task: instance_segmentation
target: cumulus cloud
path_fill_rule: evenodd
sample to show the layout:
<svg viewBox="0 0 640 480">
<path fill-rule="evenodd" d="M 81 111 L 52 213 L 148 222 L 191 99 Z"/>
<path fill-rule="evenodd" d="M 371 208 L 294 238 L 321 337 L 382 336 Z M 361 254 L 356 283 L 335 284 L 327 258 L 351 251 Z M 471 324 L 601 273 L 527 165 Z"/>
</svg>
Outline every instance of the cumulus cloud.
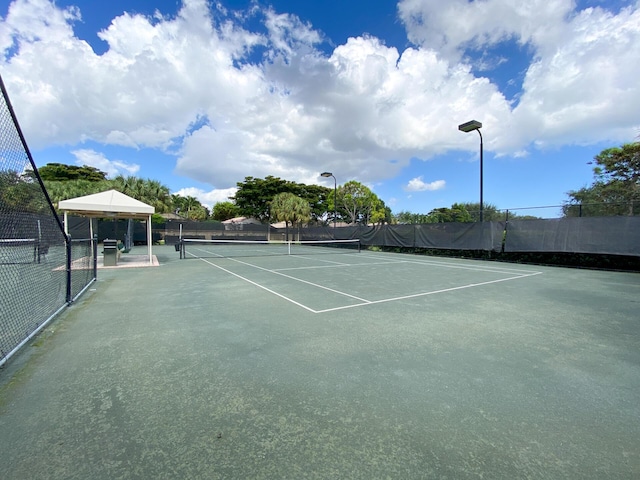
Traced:
<svg viewBox="0 0 640 480">
<path fill-rule="evenodd" d="M 36 147 L 59 143 L 73 144 L 87 139 L 130 146 L 168 147 L 174 138 L 182 136 L 196 116 L 208 106 L 220 111 L 231 111 L 257 91 L 259 72 L 248 64 L 239 69 L 233 66 L 234 59 L 243 57 L 247 48 L 259 41 L 259 37 L 231 26 L 215 24 L 204 0 L 186 0 L 177 17 L 172 19 L 154 19 L 126 13 L 114 19 L 109 27 L 97 35 L 109 45 L 108 52 L 98 56 L 87 43 L 74 36 L 72 25 L 80 18 L 70 10 L 60 10 L 47 0 L 17 0 L 12 4 L 0 30 L 0 45 L 4 45 L 3 78 L 11 87 L 12 101 L 19 107 L 24 128 L 31 133 L 30 140 Z M 7 57 L 12 45 L 17 45 L 15 54 Z"/>
<path fill-rule="evenodd" d="M 622 9 L 617 13 L 598 7 L 576 11 L 574 0 L 533 0 L 529 2 L 514 0 L 493 0 L 470 2 L 466 0 L 451 0 L 444 4 L 435 1 L 401 0 L 398 5 L 399 16 L 406 26 L 408 38 L 422 48 L 437 51 L 439 56 L 453 63 L 461 62 L 468 50 L 483 51 L 512 39 L 521 45 L 527 45 L 533 52 L 533 60 L 526 71 L 519 102 L 507 118 L 495 123 L 491 112 L 478 111 L 476 117 L 483 118 L 486 129 L 500 132 L 489 144 L 499 154 L 522 155 L 523 147 L 532 142 L 542 146 L 578 143 L 587 144 L 603 140 L 628 141 L 638 127 L 636 111 L 640 105 L 640 90 L 636 84 L 640 68 L 636 59 L 640 57 L 640 9 L 638 3 Z"/>
<path fill-rule="evenodd" d="M 574 0 L 531 0 L 527 2 L 516 0 L 491 0 L 470 2 L 466 0 L 450 0 L 445 3 L 434 0 L 401 0 L 398 4 L 399 15 L 406 27 L 409 40 L 422 47 L 438 51 L 440 55 L 453 61 L 458 61 L 464 53 L 464 48 L 473 48 L 480 49 L 488 45 L 494 45 L 507 39 L 516 38 L 521 44 L 547 42 L 555 46 L 559 42 L 567 39 L 562 28 L 574 7 Z"/>
<path fill-rule="evenodd" d="M 529 68 L 526 74 L 521 102 L 513 113 L 514 122 L 528 126 L 534 131 L 539 144 L 589 143 L 598 138 L 609 138 L 617 140 L 627 140 L 634 137 L 629 133 L 639 123 L 637 111 L 640 106 L 640 88 L 637 81 L 640 71 L 637 60 L 640 56 L 640 9 L 626 8 L 616 15 L 598 8 L 581 11 L 566 24 L 568 41 L 554 49 L 546 42 L 541 44 L 541 48 L 546 54 L 538 58 Z"/>
<path fill-rule="evenodd" d="M 635 137 L 638 129 L 640 54 L 640 11 L 637 4 L 614 13 L 598 8 L 577 11 L 572 0 L 487 0 L 482 2 L 419 0 L 400 0 L 397 11 L 414 46 L 401 51 L 372 36 L 355 36 L 326 55 L 318 47 L 323 35 L 295 16 L 254 5 L 246 15 L 263 23 L 262 31 L 248 31 L 242 15 L 211 7 L 207 0 L 183 0 L 177 16 L 122 14 L 98 35 L 109 47 L 100 56 L 72 30 L 83 14 L 78 9 L 57 7 L 51 0 L 15 0 L 0 23 L 0 68 L 32 148 L 63 144 L 77 146 L 88 140 L 105 144 L 155 148 L 176 156 L 175 173 L 209 183 L 217 191 L 231 188 L 245 177 L 279 176 L 302 182 L 317 182 L 320 171 L 339 171 L 341 178 L 373 183 L 395 176 L 415 158 L 425 160 L 453 149 L 477 150 L 477 138 L 457 132 L 457 124 L 473 118 L 484 122 L 485 149 L 501 155 L 523 155 L 533 142 L 541 146 Z M 506 39 L 530 46 L 534 54 L 515 107 L 489 78 L 478 76 L 465 59 L 466 52 L 498 45 Z M 428 185 L 416 178 L 415 188 Z"/>
<path fill-rule="evenodd" d="M 209 191 L 192 187 L 189 188 L 184 188 L 179 190 L 174 194 L 185 197 L 193 197 L 197 199 L 205 206 L 210 209 L 217 203 L 230 201 L 229 198 L 234 196 L 238 188 L 216 189 Z"/>
<path fill-rule="evenodd" d="M 425 183 L 422 176 L 420 176 L 410 180 L 403 190 L 410 192 L 425 191 L 434 191 L 444 189 L 447 183 L 443 180 L 437 180 L 429 183 Z"/>
<path fill-rule="evenodd" d="M 106 173 L 110 179 L 119 175 L 128 176 L 134 175 L 139 171 L 140 166 L 136 164 L 133 164 L 118 160 L 109 160 L 103 153 L 88 149 L 79 149 L 77 150 L 72 150 L 71 153 L 76 159 L 76 164 L 80 166 L 86 165 L 96 168 L 101 171 Z"/>
</svg>

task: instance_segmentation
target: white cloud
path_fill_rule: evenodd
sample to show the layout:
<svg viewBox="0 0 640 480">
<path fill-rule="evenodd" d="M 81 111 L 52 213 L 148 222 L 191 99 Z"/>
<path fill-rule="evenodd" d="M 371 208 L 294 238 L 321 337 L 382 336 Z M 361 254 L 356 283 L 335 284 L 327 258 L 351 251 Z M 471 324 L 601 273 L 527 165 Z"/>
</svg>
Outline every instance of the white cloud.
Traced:
<svg viewBox="0 0 640 480">
<path fill-rule="evenodd" d="M 485 46 L 492 45 L 513 37 L 523 44 L 531 42 L 537 44 L 545 39 L 554 45 L 563 40 L 563 26 L 575 6 L 573 0 L 532 0 L 525 2 L 518 0 L 491 0 L 471 2 L 464 0 L 449 0 L 445 3 L 434 0 L 401 0 L 398 4 L 399 15 L 406 27 L 408 38 L 413 42 L 427 49 L 438 51 L 443 57 L 453 61 L 458 61 L 467 47 L 480 49 Z"/>
<path fill-rule="evenodd" d="M 210 209 L 217 203 L 231 201 L 228 199 L 236 194 L 238 188 L 216 189 L 210 191 L 206 191 L 196 188 L 183 188 L 174 193 L 177 195 L 187 197 L 194 197 L 204 205 Z"/>
<path fill-rule="evenodd" d="M 221 24 L 216 30 L 205 1 L 186 0 L 177 18 L 165 20 L 150 19 L 140 15 L 124 14 L 114 19 L 107 29 L 99 33 L 100 38 L 109 44 L 109 50 L 102 55 L 95 54 L 88 44 L 74 36 L 72 26 L 77 17 L 56 8 L 47 0 L 16 0 L 0 27 L 0 45 L 7 47 L 17 41 L 18 51 L 9 59 L 5 58 L 2 65 L 4 82 L 10 87 L 12 101 L 20 112 L 21 122 L 35 148 L 58 143 L 74 144 L 88 138 L 101 142 L 166 148 L 175 137 L 183 135 L 192 120 L 207 106 L 220 112 L 231 111 L 260 87 L 258 69 L 248 66 L 238 69 L 233 66 L 234 59 L 242 56 L 247 48 L 259 40 L 259 36 Z"/>
<path fill-rule="evenodd" d="M 518 155 L 532 141 L 541 146 L 577 143 L 589 144 L 604 140 L 627 141 L 632 138 L 639 125 L 636 113 L 640 107 L 640 89 L 637 85 L 640 53 L 640 4 L 629 6 L 616 14 L 599 7 L 577 11 L 573 0 L 534 0 L 526 3 L 516 0 L 488 0 L 481 2 L 469 2 L 465 0 L 452 0 L 445 3 L 428 0 L 401 0 L 398 5 L 399 14 L 406 27 L 409 39 L 425 49 L 437 51 L 439 56 L 452 62 L 460 62 L 468 48 L 482 52 L 507 40 L 514 40 L 521 45 L 528 45 L 533 51 L 533 61 L 527 69 L 518 105 L 505 120 L 495 121 L 491 112 L 468 107 L 468 112 L 479 112 L 470 116 L 483 120 L 485 130 L 495 132 L 489 146 L 501 154 Z M 471 97 L 468 93 L 463 96 L 464 103 Z"/>
<path fill-rule="evenodd" d="M 300 48 L 311 47 L 321 41 L 321 36 L 318 32 L 313 30 L 311 26 L 300 21 L 298 17 L 288 14 L 277 14 L 270 8 L 266 13 L 266 18 L 265 25 L 267 28 L 270 42 L 273 47 L 272 53 L 272 57 L 276 54 L 280 53 L 288 57 L 295 55 Z"/>
<path fill-rule="evenodd" d="M 80 149 L 78 150 L 72 150 L 71 153 L 75 156 L 77 165 L 82 166 L 86 165 L 97 168 L 99 170 L 106 173 L 110 179 L 119 175 L 128 176 L 134 175 L 140 170 L 140 165 L 127 163 L 119 160 L 109 160 L 103 153 L 88 149 Z"/>
<path fill-rule="evenodd" d="M 549 44 L 542 44 L 541 49 L 547 53 L 539 58 L 529 67 L 524 84 L 524 90 L 520 103 L 513 113 L 514 122 L 531 128 L 539 144 L 591 143 L 596 139 L 608 138 L 623 141 L 633 138 L 633 132 L 640 123 L 637 112 L 640 107 L 640 88 L 638 84 L 640 49 L 640 9 L 626 8 L 616 15 L 600 9 L 591 9 L 580 12 L 566 24 L 568 42 L 554 49 Z"/>
<path fill-rule="evenodd" d="M 444 189 L 447 183 L 443 180 L 437 180 L 429 183 L 425 183 L 422 176 L 411 179 L 404 188 L 404 190 L 409 192 L 424 191 L 434 191 Z"/>
<path fill-rule="evenodd" d="M 320 171 L 333 171 L 341 182 L 352 179 L 371 184 L 396 176 L 414 158 L 427 159 L 454 149 L 477 150 L 477 137 L 458 133 L 457 124 L 473 118 L 482 121 L 486 149 L 502 155 L 524 155 L 532 141 L 541 146 L 636 137 L 638 128 L 640 55 L 640 11 L 637 5 L 614 14 L 598 8 L 576 12 L 572 0 L 487 0 L 482 2 L 419 0 L 401 0 L 397 9 L 415 46 L 400 52 L 374 37 L 353 37 L 326 56 L 316 48 L 323 35 L 294 16 L 253 5 L 250 14 L 264 21 L 265 33 L 248 32 L 223 6 L 210 10 L 207 0 L 184 0 L 178 16 L 122 14 L 98 35 L 110 48 L 100 56 L 74 35 L 73 26 L 82 16 L 75 8 L 64 9 L 47 0 L 16 0 L 0 23 L 0 67 L 22 127 L 33 149 L 56 144 L 78 145 L 86 140 L 132 147 L 151 147 L 177 154 L 176 173 L 206 182 L 218 189 L 229 189 L 247 176 L 275 175 L 296 181 L 317 182 Z M 516 108 L 489 79 L 476 76 L 463 59 L 469 48 L 480 51 L 508 39 L 531 46 L 535 57 L 528 69 Z M 245 61 L 258 44 L 265 50 L 262 63 Z M 103 159 L 112 168 L 127 168 Z M 206 117 L 206 125 L 195 122 Z"/>
</svg>

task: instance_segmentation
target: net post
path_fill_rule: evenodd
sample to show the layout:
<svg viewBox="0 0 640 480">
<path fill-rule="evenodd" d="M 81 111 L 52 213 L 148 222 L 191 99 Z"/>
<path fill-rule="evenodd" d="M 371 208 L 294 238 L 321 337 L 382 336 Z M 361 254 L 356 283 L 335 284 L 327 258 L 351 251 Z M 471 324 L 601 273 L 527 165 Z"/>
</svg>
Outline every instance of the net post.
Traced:
<svg viewBox="0 0 640 480">
<path fill-rule="evenodd" d="M 361 251 L 361 239 L 358 238 L 357 247 L 357 252 L 360 253 Z"/>
</svg>

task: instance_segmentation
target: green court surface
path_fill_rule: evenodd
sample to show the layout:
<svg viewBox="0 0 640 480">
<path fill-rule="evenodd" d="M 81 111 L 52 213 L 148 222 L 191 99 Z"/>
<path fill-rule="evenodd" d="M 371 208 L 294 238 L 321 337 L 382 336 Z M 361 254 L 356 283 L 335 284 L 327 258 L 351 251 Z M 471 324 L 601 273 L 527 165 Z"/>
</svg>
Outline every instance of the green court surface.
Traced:
<svg viewBox="0 0 640 480">
<path fill-rule="evenodd" d="M 173 246 L 154 247 L 160 267 L 100 269 L 97 282 L 0 373 L 0 476 L 4 479 L 429 479 L 640 479 L 640 274 L 634 274 L 371 252 L 337 254 L 180 259 Z"/>
</svg>

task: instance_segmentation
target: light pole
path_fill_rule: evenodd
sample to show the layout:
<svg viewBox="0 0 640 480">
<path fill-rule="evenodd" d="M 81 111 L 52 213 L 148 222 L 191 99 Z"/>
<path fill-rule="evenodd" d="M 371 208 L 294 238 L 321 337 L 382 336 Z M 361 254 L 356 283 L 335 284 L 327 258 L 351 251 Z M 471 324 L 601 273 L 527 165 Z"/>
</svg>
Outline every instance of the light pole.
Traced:
<svg viewBox="0 0 640 480">
<path fill-rule="evenodd" d="M 320 174 L 322 175 L 321 176 L 326 178 L 331 177 L 333 177 L 334 181 L 334 230 L 336 229 L 337 221 L 337 181 L 335 176 L 330 172 L 324 172 Z"/>
<path fill-rule="evenodd" d="M 474 120 L 467 122 L 462 124 L 458 126 L 459 130 L 467 133 L 476 130 L 480 136 L 480 222 L 484 221 L 483 220 L 483 138 L 480 130 L 482 127 L 482 123 Z"/>
</svg>

